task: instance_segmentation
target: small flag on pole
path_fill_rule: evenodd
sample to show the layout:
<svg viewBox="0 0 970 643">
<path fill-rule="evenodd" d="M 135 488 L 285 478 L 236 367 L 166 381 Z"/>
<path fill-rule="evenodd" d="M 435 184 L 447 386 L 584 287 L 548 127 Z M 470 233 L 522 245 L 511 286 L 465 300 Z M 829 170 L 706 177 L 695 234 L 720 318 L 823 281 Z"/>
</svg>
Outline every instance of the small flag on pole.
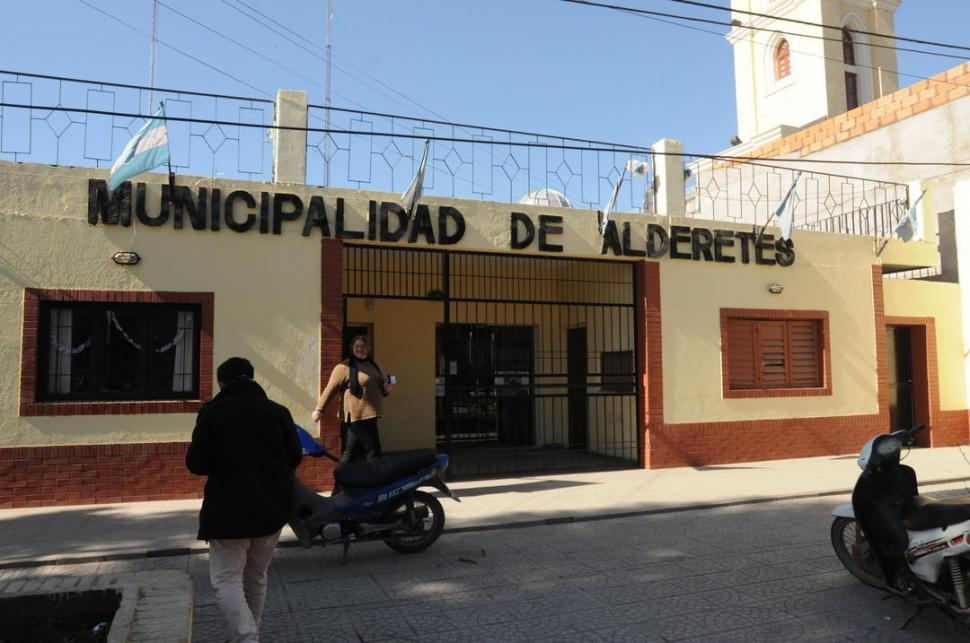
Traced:
<svg viewBox="0 0 970 643">
<path fill-rule="evenodd" d="M 124 148 L 112 167 L 107 187 L 112 191 L 124 182 L 137 175 L 165 164 L 170 164 L 170 155 L 164 109 L 161 105 L 155 116 L 140 129 Z"/>
<path fill-rule="evenodd" d="M 609 219 L 610 214 L 615 207 L 619 192 L 621 188 L 625 175 L 627 167 L 624 166 L 618 179 L 614 186 L 611 196 L 604 210 L 599 213 L 599 225 L 601 235 L 605 234 L 605 232 Z"/>
<path fill-rule="evenodd" d="M 795 177 L 785 196 L 780 204 L 773 214 L 777 218 L 781 231 L 779 238 L 786 240 L 791 240 L 793 225 L 793 212 L 792 197 L 794 193 L 799 179 L 802 173 L 798 172 Z"/>
<path fill-rule="evenodd" d="M 897 224 L 895 231 L 901 239 L 905 242 L 913 240 L 922 240 L 923 236 L 923 228 L 919 217 L 917 208 L 924 195 L 927 193 L 924 189 L 908 210 L 906 214 Z"/>
<path fill-rule="evenodd" d="M 424 149 L 417 173 L 408 189 L 401 195 L 401 204 L 405 211 L 409 213 L 411 212 L 415 204 L 421 197 L 423 190 L 423 186 L 426 164 L 430 147 L 430 138 L 425 141 Z"/>
</svg>

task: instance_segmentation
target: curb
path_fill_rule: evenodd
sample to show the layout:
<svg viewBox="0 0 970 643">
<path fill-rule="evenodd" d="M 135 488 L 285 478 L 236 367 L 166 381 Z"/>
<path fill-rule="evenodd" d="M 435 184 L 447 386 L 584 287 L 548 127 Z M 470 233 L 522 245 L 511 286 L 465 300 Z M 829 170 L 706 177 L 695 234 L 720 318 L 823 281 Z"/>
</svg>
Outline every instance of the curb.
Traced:
<svg viewBox="0 0 970 643">
<path fill-rule="evenodd" d="M 482 532 L 600 521 L 707 510 L 748 505 L 758 505 L 784 501 L 827 497 L 851 494 L 853 489 L 842 489 L 829 491 L 804 493 L 773 497 L 756 497 L 722 502 L 690 504 L 681 506 L 580 516 L 561 516 L 543 519 L 496 524 L 478 525 L 444 529 L 442 535 Z M 0 563 L 0 570 L 36 568 L 40 567 L 141 559 L 184 556 L 207 553 L 210 549 L 206 546 L 197 546 L 112 554 L 15 561 Z M 922 488 L 963 482 L 970 483 L 970 476 L 920 482 Z M 277 549 L 300 547 L 298 540 L 287 540 L 277 543 Z"/>
</svg>

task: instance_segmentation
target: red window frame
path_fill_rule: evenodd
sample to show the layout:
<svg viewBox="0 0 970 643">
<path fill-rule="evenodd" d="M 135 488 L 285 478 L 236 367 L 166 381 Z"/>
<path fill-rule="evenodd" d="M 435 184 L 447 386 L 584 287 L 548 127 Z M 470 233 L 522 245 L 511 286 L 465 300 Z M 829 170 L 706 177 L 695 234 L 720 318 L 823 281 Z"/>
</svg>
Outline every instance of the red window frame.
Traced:
<svg viewBox="0 0 970 643">
<path fill-rule="evenodd" d="M 213 350 L 214 294 L 210 292 L 171 292 L 48 289 L 27 288 L 24 292 L 24 302 L 20 386 L 20 416 L 103 415 L 127 414 L 194 413 L 213 396 Z M 197 304 L 201 309 L 201 320 L 199 336 L 199 399 L 111 401 L 42 401 L 37 399 L 37 385 L 40 332 L 42 325 L 40 317 L 41 302 L 98 303 Z"/>
</svg>

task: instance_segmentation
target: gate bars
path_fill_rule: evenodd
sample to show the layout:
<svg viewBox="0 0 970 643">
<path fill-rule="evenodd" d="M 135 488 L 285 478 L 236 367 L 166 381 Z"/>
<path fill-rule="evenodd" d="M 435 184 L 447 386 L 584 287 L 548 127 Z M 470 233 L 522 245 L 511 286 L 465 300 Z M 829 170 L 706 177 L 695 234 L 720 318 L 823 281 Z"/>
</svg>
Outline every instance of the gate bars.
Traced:
<svg viewBox="0 0 970 643">
<path fill-rule="evenodd" d="M 636 384 L 635 264 L 625 262 L 382 247 L 344 244 L 344 300 L 357 298 L 441 301 L 435 333 L 435 376 L 436 441 L 439 449 L 451 455 L 453 476 L 472 476 L 636 466 L 640 449 L 639 390 Z"/>
</svg>

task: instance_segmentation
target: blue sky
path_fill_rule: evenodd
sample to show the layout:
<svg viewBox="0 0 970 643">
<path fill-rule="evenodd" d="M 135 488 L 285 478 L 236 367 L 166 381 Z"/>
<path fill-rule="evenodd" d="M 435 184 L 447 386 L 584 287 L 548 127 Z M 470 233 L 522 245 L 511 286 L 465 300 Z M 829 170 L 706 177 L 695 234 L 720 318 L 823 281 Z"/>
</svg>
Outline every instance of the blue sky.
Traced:
<svg viewBox="0 0 970 643">
<path fill-rule="evenodd" d="M 724 38 L 624 14 L 548 0 L 335 0 L 333 105 L 342 106 L 643 145 L 664 137 L 682 139 L 690 152 L 714 152 L 724 149 L 736 128 L 731 50 Z M 324 63 L 304 38 L 323 46 L 326 0 L 242 0 L 283 24 L 292 35 L 288 41 L 232 9 L 237 0 L 164 0 L 165 4 L 200 21 L 293 70 L 282 70 L 163 7 L 159 7 L 159 38 L 254 87 L 247 87 L 160 44 L 157 68 L 157 86 L 268 97 L 279 88 L 307 89 L 313 102 L 322 103 Z M 5 1 L 0 12 L 5 29 L 0 44 L 0 68 L 147 85 L 149 70 L 149 39 L 75 0 Z M 897 14 L 897 32 L 907 36 L 969 45 L 970 3 L 965 0 L 906 0 Z M 84 0 L 144 31 L 151 31 L 151 0 Z M 958 64 L 955 60 L 900 53 L 901 72 L 928 76 Z M 695 9 L 661 0 L 627 0 L 630 6 L 722 19 L 726 14 Z M 903 76 L 902 86 L 915 81 Z"/>
</svg>

